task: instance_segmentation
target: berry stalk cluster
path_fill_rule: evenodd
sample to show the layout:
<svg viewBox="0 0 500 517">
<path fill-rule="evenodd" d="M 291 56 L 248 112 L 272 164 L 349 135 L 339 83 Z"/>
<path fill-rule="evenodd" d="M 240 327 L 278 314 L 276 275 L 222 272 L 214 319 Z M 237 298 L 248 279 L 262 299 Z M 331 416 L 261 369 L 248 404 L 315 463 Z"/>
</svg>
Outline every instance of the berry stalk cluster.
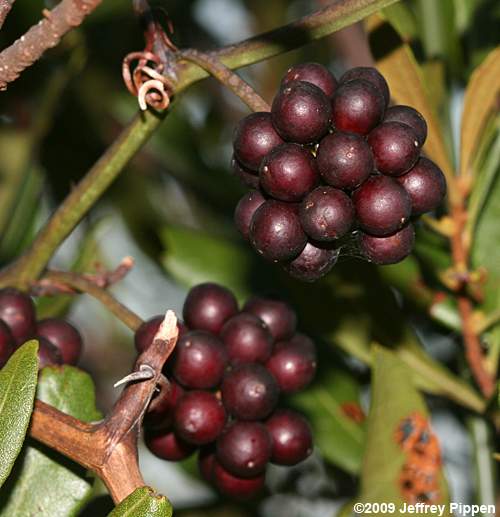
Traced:
<svg viewBox="0 0 500 517">
<path fill-rule="evenodd" d="M 420 154 L 427 135 L 427 125 L 421 114 L 411 107 L 400 105 L 389 107 L 390 91 L 384 78 L 375 68 L 361 67 L 350 69 L 338 80 L 323 66 L 316 63 L 303 63 L 288 70 L 273 101 L 271 111 L 254 113 L 241 120 L 234 134 L 232 167 L 235 174 L 252 189 L 239 202 L 235 211 L 235 223 L 241 233 L 264 258 L 281 263 L 291 275 L 305 281 L 314 281 L 328 273 L 335 264 L 345 243 L 354 244 L 364 258 L 377 264 L 392 264 L 402 260 L 411 252 L 414 241 L 413 221 L 419 216 L 437 208 L 446 194 L 446 183 L 443 173 L 435 163 Z"/>
<path fill-rule="evenodd" d="M 179 461 L 190 456 L 199 448 L 198 462 L 200 474 L 224 495 L 241 500 L 255 496 L 264 486 L 266 465 L 270 462 L 281 465 L 294 465 L 305 459 L 312 452 L 312 436 L 308 422 L 299 413 L 278 407 L 280 395 L 299 391 L 310 383 L 316 371 L 316 347 L 308 336 L 296 332 L 297 318 L 292 308 L 283 301 L 256 297 L 249 299 L 240 312 L 235 297 L 228 289 L 213 283 L 204 283 L 192 288 L 185 301 L 183 312 L 184 323 L 179 323 L 179 337 L 174 354 L 164 367 L 164 375 L 170 379 L 169 389 L 162 389 L 152 402 L 144 420 L 146 444 L 156 456 L 169 461 Z M 144 322 L 135 335 L 136 349 L 141 352 L 150 345 L 164 317 L 158 316 Z"/>
</svg>

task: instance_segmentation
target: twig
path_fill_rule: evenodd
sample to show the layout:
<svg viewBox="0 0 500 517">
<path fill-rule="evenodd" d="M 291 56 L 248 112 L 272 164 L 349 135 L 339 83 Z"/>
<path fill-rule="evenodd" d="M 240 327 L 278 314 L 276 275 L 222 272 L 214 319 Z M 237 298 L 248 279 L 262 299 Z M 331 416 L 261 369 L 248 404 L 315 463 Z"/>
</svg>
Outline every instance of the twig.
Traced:
<svg viewBox="0 0 500 517">
<path fill-rule="evenodd" d="M 15 0 L 0 0 L 0 29 L 2 28 L 5 21 L 12 7 Z"/>
</svg>

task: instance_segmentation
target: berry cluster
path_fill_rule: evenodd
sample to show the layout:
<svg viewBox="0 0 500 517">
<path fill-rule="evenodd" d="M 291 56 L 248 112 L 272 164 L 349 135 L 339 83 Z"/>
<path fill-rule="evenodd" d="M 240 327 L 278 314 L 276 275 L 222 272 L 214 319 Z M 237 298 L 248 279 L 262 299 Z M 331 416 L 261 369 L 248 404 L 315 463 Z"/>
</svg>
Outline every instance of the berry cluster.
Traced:
<svg viewBox="0 0 500 517">
<path fill-rule="evenodd" d="M 199 447 L 198 465 L 201 475 L 224 495 L 238 499 L 248 499 L 263 488 L 266 465 L 270 462 L 281 465 L 294 465 L 306 458 L 312 451 L 312 437 L 308 423 L 302 416 L 290 410 L 277 408 L 280 393 L 287 394 L 300 390 L 310 383 L 316 371 L 316 355 L 314 343 L 306 336 L 296 332 L 296 315 L 289 305 L 279 300 L 255 297 L 248 300 L 240 312 L 234 294 L 223 287 L 209 282 L 193 287 L 186 298 L 183 310 L 184 323 L 179 325 L 179 337 L 173 357 L 165 365 L 164 373 L 170 380 L 170 391 L 163 390 L 154 398 L 144 421 L 146 444 L 155 455 L 169 461 L 179 461 L 189 456 Z M 150 345 L 164 317 L 158 316 L 143 323 L 135 335 L 136 348 L 140 352 Z"/>
<path fill-rule="evenodd" d="M 349 70 L 338 80 L 323 66 L 316 63 L 303 63 L 288 70 L 274 99 L 270 113 L 263 112 L 253 113 L 240 121 L 233 140 L 233 170 L 245 184 L 252 188 L 239 202 L 235 211 L 235 223 L 242 234 L 262 256 L 271 261 L 283 263 L 286 270 L 293 276 L 306 281 L 313 281 L 328 273 L 336 262 L 344 242 L 355 244 L 365 258 L 377 264 L 392 264 L 400 261 L 410 253 L 414 242 L 413 218 L 438 207 L 446 192 L 445 178 L 438 166 L 419 154 L 427 136 L 427 125 L 421 114 L 411 107 L 401 105 L 389 107 L 390 93 L 384 77 L 374 68 L 360 67 Z"/>
<path fill-rule="evenodd" d="M 40 368 L 50 365 L 59 364 L 76 364 L 80 356 L 82 348 L 82 338 L 77 329 L 65 320 L 56 318 L 49 318 L 37 321 L 34 303 L 29 296 L 13 288 L 0 289 L 0 369 L 4 365 L 15 350 L 29 339 L 37 339 L 39 343 L 38 355 Z"/>
</svg>

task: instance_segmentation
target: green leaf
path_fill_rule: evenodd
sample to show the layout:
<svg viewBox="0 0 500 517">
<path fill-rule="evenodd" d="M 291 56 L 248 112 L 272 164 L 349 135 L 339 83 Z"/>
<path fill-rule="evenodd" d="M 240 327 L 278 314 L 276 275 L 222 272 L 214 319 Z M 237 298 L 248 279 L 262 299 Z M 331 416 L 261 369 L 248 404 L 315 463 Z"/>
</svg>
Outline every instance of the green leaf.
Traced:
<svg viewBox="0 0 500 517">
<path fill-rule="evenodd" d="M 395 503 L 398 509 L 405 503 L 398 482 L 402 467 L 407 460 L 407 456 L 395 439 L 395 433 L 401 422 L 415 412 L 428 419 L 428 414 L 424 401 L 412 383 L 409 369 L 394 354 L 375 346 L 373 371 L 372 396 L 366 438 L 366 444 L 361 477 L 361 494 L 359 500 L 363 502 Z M 439 503 L 447 505 L 444 515 L 449 516 L 448 504 L 449 500 L 447 485 L 442 473 L 439 468 L 438 485 L 440 494 Z"/>
<path fill-rule="evenodd" d="M 21 347 L 12 355 L 7 363 L 0 371 L 0 487 L 9 475 L 23 444 L 30 419 L 35 395 L 38 371 L 38 361 L 37 356 L 38 342 L 30 341 Z"/>
<path fill-rule="evenodd" d="M 142 487 L 137 489 L 120 503 L 107 517 L 171 517 L 173 513 L 172 507 L 168 499 L 164 496 L 156 494 L 154 490 L 149 487 Z"/>
<path fill-rule="evenodd" d="M 0 516 L 4 517 L 36 515 L 38 517 L 66 517 L 76 515 L 91 495 L 93 480 L 84 469 L 52 450 L 30 439 L 26 444 L 7 482 L 0 492 Z M 41 373 L 38 390 L 38 398 L 45 402 L 70 415 L 87 422 L 98 420 L 101 416 L 95 407 L 95 395 L 93 383 L 89 375 L 71 366 L 45 368 Z"/>
</svg>

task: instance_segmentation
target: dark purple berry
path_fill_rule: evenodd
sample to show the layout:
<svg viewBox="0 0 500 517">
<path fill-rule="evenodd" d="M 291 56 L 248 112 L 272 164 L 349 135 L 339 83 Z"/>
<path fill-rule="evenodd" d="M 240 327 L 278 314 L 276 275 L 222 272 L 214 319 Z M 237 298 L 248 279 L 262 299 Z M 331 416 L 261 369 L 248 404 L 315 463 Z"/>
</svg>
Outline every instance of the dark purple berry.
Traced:
<svg viewBox="0 0 500 517">
<path fill-rule="evenodd" d="M 172 369 L 173 374 L 177 381 L 186 387 L 193 389 L 203 389 L 212 388 L 218 385 L 222 378 L 228 360 L 226 351 L 223 343 L 217 336 L 205 331 L 192 331 L 187 333 L 181 338 L 177 342 L 173 358 Z"/>
<path fill-rule="evenodd" d="M 15 347 L 15 342 L 13 337 L 8 326 L 0 319 L 0 369 L 4 366 L 14 351 Z"/>
<path fill-rule="evenodd" d="M 336 188 L 352 190 L 358 186 L 369 177 L 374 168 L 373 157 L 369 146 L 364 138 L 354 134 L 349 134 L 337 132 L 323 138 L 320 143 L 317 153 L 317 164 L 319 172 L 326 183 Z"/>
<path fill-rule="evenodd" d="M 184 389 L 179 384 L 173 380 L 169 380 L 169 389 L 162 387 L 161 391 L 155 393 L 148 407 L 147 413 L 144 418 L 144 426 L 151 429 L 166 429 L 170 428 L 173 422 L 173 418 L 174 410 L 178 402 L 184 393 Z"/>
<path fill-rule="evenodd" d="M 55 346 L 59 349 L 61 354 L 63 363 L 74 365 L 78 362 L 82 350 L 83 344 L 82 337 L 76 328 L 67 321 L 55 318 L 48 318 L 37 323 L 37 334 L 47 339 Z"/>
<path fill-rule="evenodd" d="M 398 176 L 408 171 L 416 162 L 420 154 L 420 147 L 415 133 L 412 128 L 404 124 L 397 122 L 384 122 L 372 131 L 368 137 L 368 141 L 373 153 L 376 168 L 380 173 L 392 176 Z"/>
<path fill-rule="evenodd" d="M 318 63 L 311 62 L 309 63 L 302 63 L 291 67 L 285 75 L 281 83 L 282 88 L 294 81 L 301 81 L 310 83 L 321 89 L 327 97 L 331 97 L 336 89 L 337 81 L 331 72 L 324 66 Z"/>
<path fill-rule="evenodd" d="M 291 345 L 299 347 L 303 353 L 307 353 L 316 358 L 316 346 L 313 340 L 308 336 L 300 332 L 296 332 L 287 342 Z"/>
<path fill-rule="evenodd" d="M 393 264 L 399 262 L 408 256 L 412 250 L 415 236 L 413 226 L 409 224 L 403 228 L 390 236 L 382 237 L 376 237 L 361 232 L 358 241 L 361 252 L 369 261 L 379 265 L 384 265 Z"/>
<path fill-rule="evenodd" d="M 221 329 L 226 320 L 238 312 L 238 308 L 236 299 L 232 293 L 226 288 L 214 283 L 204 283 L 193 287 L 189 292 L 184 304 L 183 313 L 184 321 L 189 328 L 195 330 L 204 330 L 217 334 Z"/>
<path fill-rule="evenodd" d="M 424 213 L 435 209 L 439 206 L 446 194 L 447 188 L 445 177 L 440 168 L 433 162 L 425 157 L 421 157 L 410 171 L 403 175 L 396 178 L 410 196 L 412 205 L 412 215 L 420 215 Z"/>
<path fill-rule="evenodd" d="M 258 190 L 250 190 L 241 198 L 236 207 L 234 215 L 234 220 L 237 228 L 246 240 L 249 238 L 250 227 L 253 216 L 256 211 L 266 200 Z"/>
<path fill-rule="evenodd" d="M 231 364 L 259 362 L 263 363 L 270 357 L 273 344 L 273 339 L 266 325 L 261 319 L 254 315 L 249 313 L 242 313 L 233 317 L 226 322 L 221 332 L 221 337 L 225 344 Z"/>
<path fill-rule="evenodd" d="M 279 133 L 285 140 L 304 144 L 313 142 L 319 139 L 328 131 L 331 115 L 330 101 L 323 91 L 312 83 L 299 81 L 292 81 L 279 91 L 274 99 L 271 110 L 273 124 Z"/>
<path fill-rule="evenodd" d="M 219 463 L 233 475 L 245 478 L 251 478 L 263 473 L 271 456 L 271 438 L 268 431 L 264 425 L 258 422 L 250 422 L 236 421 L 224 430 L 217 440 L 217 451 L 216 456 Z"/>
<path fill-rule="evenodd" d="M 306 419 L 296 412 L 288 410 L 277 410 L 269 419 L 265 424 L 272 438 L 272 452 L 271 461 L 276 464 L 292 466 L 304 460 L 311 454 L 313 447 L 311 429 Z"/>
<path fill-rule="evenodd" d="M 303 344 L 301 340 L 296 338 L 294 341 L 284 341 L 277 343 L 271 357 L 266 364 L 267 369 L 270 371 L 276 380 L 282 392 L 287 393 L 292 393 L 301 390 L 311 382 L 314 377 L 317 365 L 316 354 L 309 346 Z"/>
<path fill-rule="evenodd" d="M 198 455 L 198 469 L 201 475 L 207 482 L 212 483 L 214 476 L 215 456 L 215 448 L 213 444 L 209 444 L 201 448 Z"/>
<path fill-rule="evenodd" d="M 260 170 L 260 185 L 268 194 L 277 199 L 290 202 L 299 201 L 319 183 L 319 176 L 314 158 L 308 150 L 299 145 L 291 143 L 287 143 L 275 148 L 271 153 L 266 156 L 262 162 Z"/>
<path fill-rule="evenodd" d="M 395 180 L 386 176 L 372 176 L 355 191 L 352 198 L 355 207 L 358 223 L 363 230 L 372 235 L 381 236 L 389 235 L 397 231 L 405 225 L 411 213 L 411 199 L 402 186 Z"/>
<path fill-rule="evenodd" d="M 297 323 L 297 317 L 295 312 L 289 304 L 281 300 L 261 297 L 252 297 L 246 302 L 243 311 L 252 313 L 261 319 L 267 326 L 273 338 L 277 341 L 287 339 L 292 337 L 296 329 Z"/>
<path fill-rule="evenodd" d="M 238 177 L 242 184 L 254 189 L 258 189 L 260 184 L 259 180 L 258 171 L 253 171 L 245 167 L 233 156 L 231 162 L 231 166 L 233 174 Z"/>
<path fill-rule="evenodd" d="M 345 72 L 339 81 L 341 83 L 346 83 L 353 80 L 364 80 L 372 84 L 383 95 L 385 106 L 387 106 L 390 100 L 390 93 L 388 85 L 382 74 L 372 67 L 355 67 Z"/>
<path fill-rule="evenodd" d="M 257 420 L 265 418 L 270 414 L 277 404 L 279 393 L 278 385 L 272 375 L 260 364 L 253 363 L 241 365 L 237 367 L 226 375 L 222 384 L 221 390 L 223 403 L 227 411 L 236 418 L 243 420 Z"/>
<path fill-rule="evenodd" d="M 257 112 L 247 116 L 240 121 L 236 129 L 233 141 L 234 153 L 239 162 L 244 166 L 251 170 L 258 171 L 262 160 L 272 149 L 283 142 L 282 138 L 278 135 L 271 120 L 271 114 L 267 112 Z"/>
<path fill-rule="evenodd" d="M 409 106 L 397 105 L 391 107 L 386 110 L 384 118 L 384 122 L 393 121 L 405 124 L 411 127 L 415 133 L 420 146 L 422 147 L 427 137 L 427 125 L 423 116 L 416 110 Z"/>
<path fill-rule="evenodd" d="M 39 368 L 41 369 L 47 366 L 61 365 L 63 362 L 61 353 L 59 349 L 44 337 L 39 336 L 35 338 L 39 344 L 38 352 Z"/>
<path fill-rule="evenodd" d="M 307 238 L 302 228 L 297 212 L 297 208 L 290 204 L 278 201 L 270 200 L 266 200 L 256 211 L 252 219 L 250 230 L 250 241 L 258 253 L 268 260 L 275 262 L 289 260 L 298 256 L 305 246 Z"/>
<path fill-rule="evenodd" d="M 241 501 L 249 500 L 257 496 L 262 490 L 265 484 L 265 475 L 262 474 L 253 478 L 242 478 L 233 475 L 222 466 L 219 462 L 214 461 L 213 474 L 214 483 L 218 491 L 223 495 L 229 498 Z"/>
<path fill-rule="evenodd" d="M 29 296 L 14 288 L 5 288 L 0 290 L 0 319 L 4 321 L 10 329 L 11 333 L 15 340 L 17 345 L 21 345 L 29 339 L 33 337 L 36 332 L 36 323 L 35 308 L 32 300 Z"/>
<path fill-rule="evenodd" d="M 168 461 L 180 461 L 190 456 L 194 452 L 196 448 L 195 446 L 180 439 L 174 432 L 168 431 L 159 432 L 147 430 L 145 434 L 145 442 L 149 450 L 156 456 Z"/>
<path fill-rule="evenodd" d="M 145 349 L 151 345 L 155 336 L 158 331 L 161 324 L 164 319 L 165 315 L 159 315 L 149 319 L 149 320 L 143 322 L 136 331 L 134 337 L 134 341 L 136 349 L 141 354 Z M 187 327 L 182 322 L 178 320 L 177 325 L 179 333 L 179 338 L 188 331 Z"/>
<path fill-rule="evenodd" d="M 214 394 L 204 391 L 189 391 L 184 394 L 177 404 L 174 414 L 174 425 L 177 435 L 184 440 L 195 445 L 203 445 L 214 441 L 219 435 L 225 426 L 226 418 L 226 413 L 223 406 Z"/>
<path fill-rule="evenodd" d="M 334 126 L 338 131 L 366 135 L 381 121 L 384 113 L 384 99 L 381 93 L 370 83 L 364 80 L 354 80 L 349 82 L 339 85 L 332 99 L 332 121 Z"/>
<path fill-rule="evenodd" d="M 329 186 L 320 186 L 308 194 L 301 204 L 300 211 L 300 221 L 304 230 L 308 236 L 317 241 L 331 241 L 343 237 L 351 228 L 353 224 L 355 214 L 353 205 L 349 196 L 340 190 Z"/>
<path fill-rule="evenodd" d="M 299 256 L 285 266 L 285 270 L 293 277 L 304 282 L 313 282 L 319 279 L 329 273 L 338 260 L 339 250 L 328 244 L 322 243 L 314 243 L 308 242 Z"/>
</svg>

